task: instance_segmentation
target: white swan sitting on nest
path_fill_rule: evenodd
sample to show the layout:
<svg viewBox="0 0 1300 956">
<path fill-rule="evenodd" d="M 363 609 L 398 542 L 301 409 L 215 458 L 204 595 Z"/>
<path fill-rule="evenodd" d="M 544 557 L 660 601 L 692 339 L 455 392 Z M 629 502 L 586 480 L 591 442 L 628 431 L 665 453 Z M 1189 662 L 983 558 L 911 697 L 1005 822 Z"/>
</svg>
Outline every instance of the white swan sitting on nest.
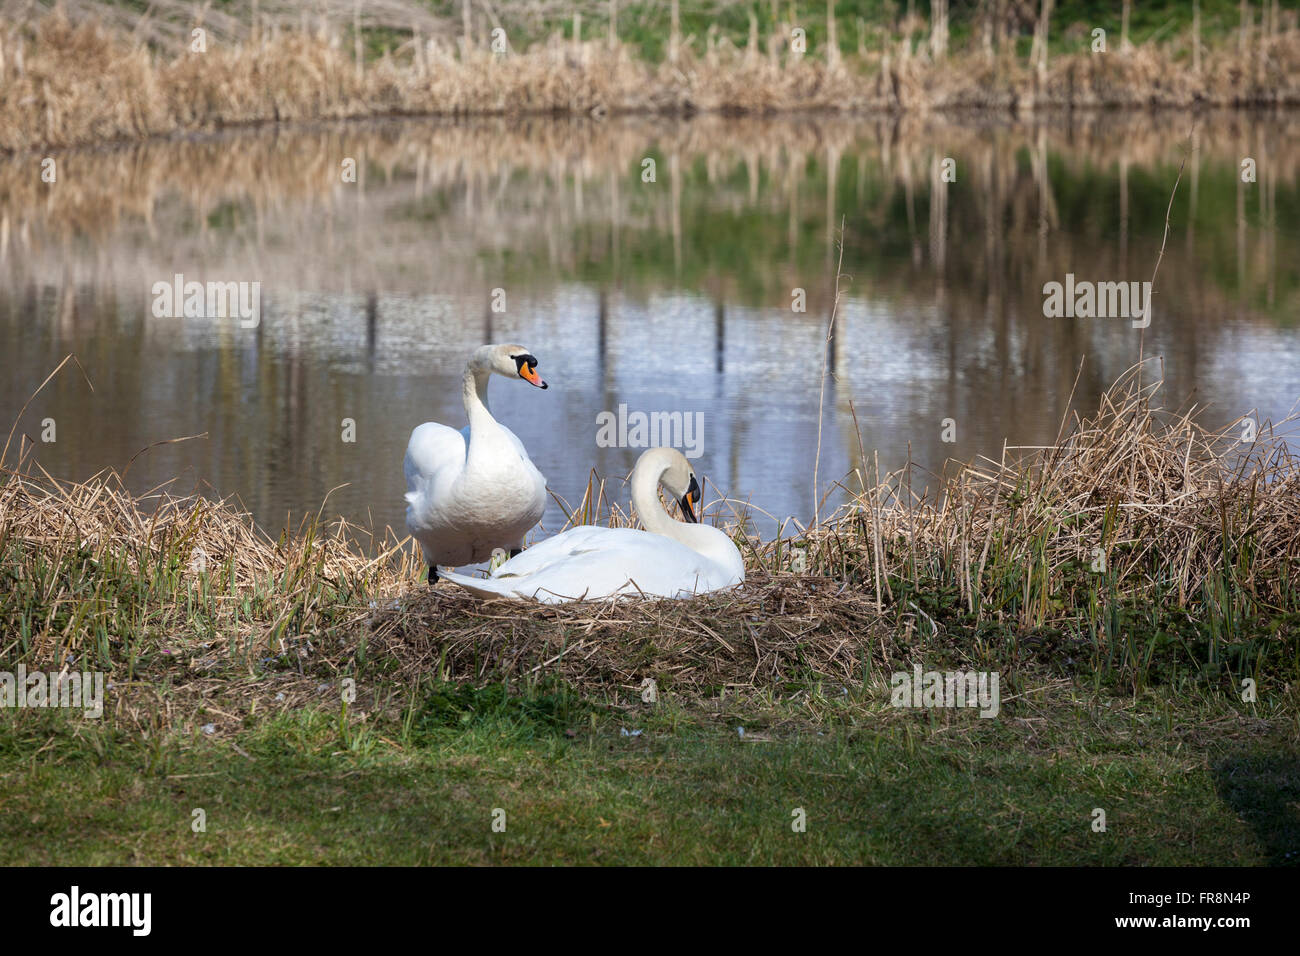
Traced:
<svg viewBox="0 0 1300 956">
<path fill-rule="evenodd" d="M 533 464 L 520 440 L 492 417 L 487 404 L 488 382 L 493 373 L 525 381 L 543 390 L 548 387 L 536 372 L 537 358 L 520 345 L 486 345 L 474 351 L 463 378 L 463 400 L 470 424 L 460 431 L 432 422 L 421 424 L 411 434 L 404 461 L 408 529 L 419 542 L 429 566 L 428 584 L 438 581 L 437 565 L 458 566 L 486 561 L 497 547 L 518 553 L 527 532 L 541 519 L 546 503 L 546 480 Z"/>
<path fill-rule="evenodd" d="M 581 526 L 538 543 L 497 568 L 487 579 L 446 572 L 445 578 L 482 597 L 529 598 L 548 603 L 636 596 L 681 598 L 738 585 L 744 581 L 744 562 L 729 536 L 713 526 L 675 522 L 664 509 L 657 494 L 660 483 L 680 503 L 683 514 L 691 523 L 696 520 L 692 506 L 700 500 L 700 488 L 685 456 L 671 448 L 651 448 L 641 455 L 631 476 L 631 499 L 646 530 Z"/>
</svg>

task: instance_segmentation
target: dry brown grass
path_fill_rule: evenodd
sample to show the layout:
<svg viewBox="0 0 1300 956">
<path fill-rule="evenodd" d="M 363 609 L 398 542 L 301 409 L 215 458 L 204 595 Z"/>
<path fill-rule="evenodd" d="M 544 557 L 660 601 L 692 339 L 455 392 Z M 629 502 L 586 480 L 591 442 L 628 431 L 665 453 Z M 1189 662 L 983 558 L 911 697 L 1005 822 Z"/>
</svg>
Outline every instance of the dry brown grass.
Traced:
<svg viewBox="0 0 1300 956">
<path fill-rule="evenodd" d="M 252 712 L 337 700 L 337 678 L 357 678 L 360 710 L 383 710 L 425 681 L 562 680 L 594 694 L 635 695 L 646 678 L 683 699 L 854 685 L 919 659 L 1007 666 L 1027 656 L 1060 673 L 1141 685 L 1169 665 L 1249 674 L 1293 657 L 1300 613 L 1294 575 L 1300 560 L 1300 468 L 1281 434 L 1262 425 L 1254 443 L 1241 443 L 1239 425 L 1211 433 L 1198 426 L 1194 409 L 1176 413 L 1156 407 L 1151 362 L 1114 385 L 1095 414 L 1072 422 L 1054 446 L 960 467 L 929 495 L 908 490 L 914 475 L 898 474 L 876 484 L 823 524 L 791 539 L 763 542 L 736 532 L 749 568 L 744 588 L 687 601 L 593 603 L 554 607 L 474 599 L 449 585 L 427 589 L 408 541 L 316 520 L 271 539 L 230 504 L 158 492 L 133 499 L 111 472 L 75 485 L 41 475 L 12 448 L 0 495 L 0 662 L 110 670 L 116 687 L 109 708 L 121 721 L 143 727 L 195 719 L 233 725 Z M 587 498 L 570 511 L 575 521 L 628 521 L 594 478 Z"/>
<path fill-rule="evenodd" d="M 983 108 L 1017 111 L 1043 108 L 1290 104 L 1300 103 L 1300 34 L 1291 29 L 1262 39 L 1244 64 L 1229 50 L 1210 51 L 1199 74 L 1164 46 L 1144 46 L 1127 55 L 1076 54 L 1055 58 L 1042 78 L 1014 58 L 974 55 L 934 65 L 925 58 L 868 54 L 830 66 L 812 57 L 772 61 L 723 45 L 697 57 L 687 47 L 676 64 L 649 64 L 602 40 L 577 44 L 557 38 L 505 56 L 458 50 L 453 43 L 427 35 L 359 68 L 335 21 L 260 31 L 257 35 L 212 42 L 206 53 L 190 53 L 181 35 L 148 47 L 136 31 L 86 18 L 76 21 L 59 9 L 26 23 L 0 21 L 0 150 L 62 147 L 209 130 L 237 125 L 384 115 L 679 113 L 701 111 L 760 113 L 796 110 L 894 112 Z"/>
<path fill-rule="evenodd" d="M 875 483 L 865 452 L 856 478 L 870 489 L 811 536 L 813 565 L 820 570 L 840 569 L 866 580 L 916 582 L 930 576 L 954 587 L 970 615 L 1013 621 L 1023 627 L 1082 622 L 1082 598 L 1094 561 L 1105 570 L 1092 576 L 1133 600 L 1190 609 L 1225 590 L 1282 614 L 1296 611 L 1294 570 L 1300 557 L 1300 466 L 1284 437 L 1297 419 L 1247 424 L 1248 415 L 1215 432 L 1200 426 L 1195 406 L 1178 413 L 1152 402 L 1161 387 L 1157 362 L 1150 360 L 1130 370 L 1103 395 L 1097 413 L 1063 424 L 1057 445 L 1036 449 L 1005 448 L 1000 460 L 979 459 L 944 478 L 933 495 L 913 490 L 915 476 L 906 470 Z"/>
</svg>

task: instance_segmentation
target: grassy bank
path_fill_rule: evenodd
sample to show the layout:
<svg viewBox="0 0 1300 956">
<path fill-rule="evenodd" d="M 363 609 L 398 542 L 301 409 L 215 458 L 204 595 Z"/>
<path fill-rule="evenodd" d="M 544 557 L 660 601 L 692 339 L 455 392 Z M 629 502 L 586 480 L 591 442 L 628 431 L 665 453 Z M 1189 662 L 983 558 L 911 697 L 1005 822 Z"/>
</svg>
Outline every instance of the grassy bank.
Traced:
<svg viewBox="0 0 1300 956">
<path fill-rule="evenodd" d="M 585 703 L 553 686 L 505 696 L 501 684 L 466 693 L 432 685 L 408 724 L 376 717 L 342 734 L 338 703 L 261 719 L 234 734 L 164 741 L 39 713 L 0 726 L 0 864 L 427 864 L 431 863 L 632 864 L 821 864 L 1294 865 L 1300 858 L 1300 770 L 1286 720 L 1268 709 L 1253 717 L 1218 701 L 1155 693 L 1124 701 L 1100 700 L 1051 683 L 1019 699 L 1017 717 L 994 720 L 937 718 L 889 710 L 831 691 L 772 708 L 731 702 L 702 709 Z M 1092 830 L 1096 808 L 1106 811 L 1106 832 Z M 806 831 L 791 829 L 798 809 L 806 813 Z M 194 832 L 194 810 L 204 811 L 205 831 Z M 496 810 L 504 811 L 504 832 L 491 829 Z"/>
<path fill-rule="evenodd" d="M 1226 5 L 1207 1 L 1204 17 L 1189 23 L 1183 5 L 1174 4 L 1158 26 L 1147 9 L 1126 35 L 1112 12 L 1087 3 L 1060 3 L 1045 21 L 992 4 L 961 8 L 946 28 L 939 17 L 901 16 L 896 6 L 845 3 L 834 17 L 820 7 L 792 5 L 777 15 L 724 4 L 719 11 L 684 3 L 677 28 L 662 28 L 659 7 L 634 5 L 624 12 L 626 27 L 592 34 L 592 17 L 544 16 L 503 5 L 500 19 L 472 9 L 466 22 L 456 9 L 396 1 L 368 7 L 362 19 L 350 4 L 303 13 L 270 3 L 196 8 L 180 3 L 147 6 L 83 2 L 46 9 L 12 2 L 0 6 L 0 151 L 63 147 L 217 129 L 234 125 L 386 115 L 690 113 L 703 110 L 736 113 L 820 110 L 889 113 L 979 109 L 1012 112 L 1066 108 L 1286 105 L 1300 102 L 1300 35 L 1293 13 L 1265 3 L 1233 28 Z M 1091 52 L 1095 28 L 1110 30 L 1106 53 Z M 492 52 L 492 29 L 504 29 L 503 52 Z M 206 31 L 196 51 L 193 29 Z"/>
<path fill-rule="evenodd" d="M 22 436 L 13 438 L 0 497 L 0 669 L 104 670 L 110 683 L 102 720 L 39 709 L 0 710 L 0 843 L 30 862 L 479 862 L 1295 863 L 1299 845 L 1300 613 L 1293 575 L 1300 543 L 1300 474 L 1284 440 L 1265 426 L 1246 442 L 1239 424 L 1211 435 L 1190 415 L 1160 408 L 1151 363 L 1120 381 L 1090 415 L 1064 424 L 1057 445 L 957 469 L 926 495 L 919 474 L 876 479 L 864 453 L 858 500 L 806 533 L 763 543 L 736 532 L 750 572 L 743 590 L 684 602 L 538 607 L 472 601 L 448 585 L 426 589 L 408 549 L 391 538 L 358 545 L 358 530 L 315 522 L 272 539 L 231 507 L 197 498 L 129 497 L 112 474 L 74 485 L 42 477 Z M 890 674 L 913 668 L 998 672 L 1002 710 L 990 720 L 966 710 L 891 707 Z M 617 520 L 593 485 L 574 517 Z M 790 829 L 795 808 L 807 811 L 807 833 Z M 1107 832 L 1093 831 L 1094 808 L 1107 811 Z M 205 810 L 207 832 L 190 829 L 194 809 Z M 490 829 L 495 808 L 506 810 L 507 830 Z"/>
</svg>

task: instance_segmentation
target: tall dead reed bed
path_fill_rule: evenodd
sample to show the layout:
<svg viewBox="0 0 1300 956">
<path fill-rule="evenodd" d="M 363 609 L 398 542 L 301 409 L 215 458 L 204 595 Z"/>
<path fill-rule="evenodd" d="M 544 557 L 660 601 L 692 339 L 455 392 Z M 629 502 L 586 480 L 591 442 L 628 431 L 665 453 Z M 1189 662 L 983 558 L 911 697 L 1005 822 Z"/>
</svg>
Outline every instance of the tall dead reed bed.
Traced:
<svg viewBox="0 0 1300 956">
<path fill-rule="evenodd" d="M 795 536 L 762 542 L 731 523 L 749 568 L 744 588 L 691 600 L 542 606 L 474 600 L 448 585 L 427 589 L 408 541 L 316 519 L 271 538 L 231 504 L 159 490 L 133 497 L 113 472 L 72 484 L 43 474 L 21 434 L 10 443 L 0 489 L 0 666 L 109 671 L 111 714 L 142 727 L 204 715 L 204 723 L 235 725 L 250 713 L 318 702 L 338 706 L 339 678 L 355 678 L 360 710 L 376 710 L 432 681 L 561 680 L 592 693 L 636 695 L 649 679 L 663 692 L 700 700 L 736 692 L 799 693 L 818 686 L 859 693 L 893 668 L 951 664 L 999 669 L 1012 687 L 1024 669 L 1134 692 L 1154 682 L 1203 682 L 1233 690 L 1243 677 L 1296 682 L 1300 625 L 1300 468 L 1281 431 L 1261 423 L 1247 442 L 1240 422 L 1214 433 L 1199 426 L 1195 409 L 1176 413 L 1158 406 L 1151 362 L 1118 381 L 1093 413 L 1066 423 L 1056 444 L 963 465 L 923 493 L 906 471 L 876 482 L 865 452 L 858 477 L 867 488 L 828 520 Z M 629 522 L 594 479 L 584 500 L 570 510 L 574 522 Z"/>
<path fill-rule="evenodd" d="M 980 109 L 1020 112 L 1032 109 L 1222 105 L 1293 105 L 1300 102 L 1300 32 L 1290 28 L 1258 36 L 1246 61 L 1234 49 L 1210 49 L 1193 69 L 1177 44 L 1152 45 L 1098 56 L 1081 49 L 1032 68 L 1012 54 L 969 52 L 936 62 L 924 54 L 901 56 L 863 50 L 853 57 L 767 56 L 710 38 L 700 50 L 685 42 L 674 62 L 648 63 L 617 42 L 551 39 L 502 54 L 409 27 L 406 40 L 378 58 L 365 58 L 345 36 L 350 27 L 344 17 L 258 31 L 235 23 L 213 33 L 204 53 L 191 52 L 187 30 L 157 34 L 128 27 L 118 14 L 108 24 L 75 3 L 72 16 L 60 8 L 25 19 L 0 19 L 0 151 L 54 148 L 199 132 L 238 125 L 390 115 L 685 113 L 704 111 L 751 114 L 803 110 L 893 113 Z"/>
<path fill-rule="evenodd" d="M 854 483 L 867 489 L 821 526 L 792 541 L 766 545 L 764 564 L 798 561 L 810 570 L 871 593 L 880 612 L 921 633 L 934 635 L 956 627 L 973 636 L 985 631 L 1075 647 L 1093 675 L 1120 674 L 1138 684 L 1175 661 L 1250 672 L 1264 661 L 1295 666 L 1300 609 L 1296 570 L 1300 556 L 1300 466 L 1285 438 L 1296 419 L 1264 424 L 1246 416 L 1215 432 L 1201 427 L 1197 408 L 1174 412 L 1155 401 L 1161 386 L 1154 360 L 1134 366 L 1103 395 L 1096 413 L 1063 423 L 1057 444 L 1040 449 L 1005 448 L 1001 457 L 961 465 L 926 491 L 916 491 L 917 477 L 910 468 L 879 480 L 864 450 Z"/>
</svg>

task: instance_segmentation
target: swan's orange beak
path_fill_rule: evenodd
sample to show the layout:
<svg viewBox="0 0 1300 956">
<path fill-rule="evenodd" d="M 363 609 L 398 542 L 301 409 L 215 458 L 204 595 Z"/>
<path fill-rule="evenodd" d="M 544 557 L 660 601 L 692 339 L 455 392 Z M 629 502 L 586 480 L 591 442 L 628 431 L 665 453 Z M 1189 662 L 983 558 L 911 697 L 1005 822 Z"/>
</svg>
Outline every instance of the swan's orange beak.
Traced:
<svg viewBox="0 0 1300 956">
<path fill-rule="evenodd" d="M 533 385 L 542 389 L 548 388 L 547 384 L 536 372 L 537 360 L 530 355 L 516 356 L 519 376 Z"/>
</svg>

